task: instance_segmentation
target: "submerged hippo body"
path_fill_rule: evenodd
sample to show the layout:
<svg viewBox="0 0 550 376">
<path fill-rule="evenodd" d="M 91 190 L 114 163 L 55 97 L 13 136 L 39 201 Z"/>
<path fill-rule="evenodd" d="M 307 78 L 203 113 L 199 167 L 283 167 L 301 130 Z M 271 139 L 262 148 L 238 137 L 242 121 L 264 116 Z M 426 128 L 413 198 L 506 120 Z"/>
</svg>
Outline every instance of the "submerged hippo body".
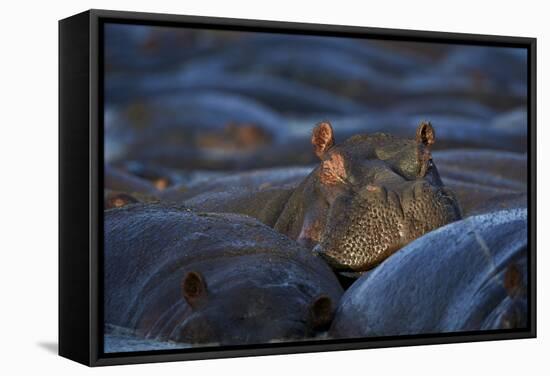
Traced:
<svg viewBox="0 0 550 376">
<path fill-rule="evenodd" d="M 229 199 L 228 193 L 220 193 L 197 196 L 185 203 L 200 210 L 243 213 L 257 218 L 309 248 L 314 248 L 335 268 L 341 270 L 363 271 L 371 268 L 409 242 L 429 231 L 460 218 L 460 210 L 454 196 L 443 184 L 432 160 L 430 150 L 435 138 L 434 131 L 429 123 L 423 123 L 418 127 L 416 139 L 397 138 L 387 134 L 357 135 L 336 146 L 330 123 L 319 123 L 313 132 L 312 143 L 321 163 L 299 184 L 257 191 L 254 195 L 243 195 Z"/>
<path fill-rule="evenodd" d="M 479 150 L 472 150 L 457 149 L 453 150 L 434 152 L 444 184 L 451 188 L 460 204 L 464 216 L 467 216 L 511 208 L 527 207 L 527 175 L 528 167 L 526 154 L 483 149 Z"/>
<path fill-rule="evenodd" d="M 331 334 L 336 337 L 356 337 L 401 335 L 526 327 L 527 315 L 527 209 L 511 209 L 470 217 L 443 227 L 413 242 L 389 258 L 369 274 L 363 276 L 344 294 L 331 328 Z"/>
<path fill-rule="evenodd" d="M 112 143 L 106 146 L 113 162 L 121 162 L 133 160 L 146 164 L 160 165 L 166 167 L 191 169 L 204 168 L 226 168 L 244 163 L 249 156 L 270 145 L 279 143 L 287 137 L 286 121 L 268 108 L 249 98 L 205 90 L 199 90 L 189 94 L 153 96 L 135 101 L 127 105 L 110 107 L 106 113 L 106 131 Z"/>
<path fill-rule="evenodd" d="M 147 195 L 154 195 L 158 192 L 155 186 L 148 181 L 106 164 L 104 167 L 104 185 L 106 189 L 122 192 L 130 193 L 135 193 Z"/>
<path fill-rule="evenodd" d="M 306 251 L 294 242 L 252 218 L 231 214 L 203 214 L 155 205 L 135 205 L 105 211 L 105 302 L 105 325 L 127 328 L 144 338 L 195 344 L 213 343 L 222 344 L 248 344 L 284 340 L 298 340 L 313 336 L 327 328 L 342 291 L 334 274 L 322 260 Z"/>
</svg>

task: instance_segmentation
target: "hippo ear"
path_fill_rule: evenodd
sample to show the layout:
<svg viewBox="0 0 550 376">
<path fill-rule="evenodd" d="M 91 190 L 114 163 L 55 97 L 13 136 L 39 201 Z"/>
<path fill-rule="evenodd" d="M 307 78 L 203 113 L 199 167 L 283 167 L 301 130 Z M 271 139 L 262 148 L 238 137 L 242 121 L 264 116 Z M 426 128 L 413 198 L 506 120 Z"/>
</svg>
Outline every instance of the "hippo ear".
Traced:
<svg viewBox="0 0 550 376">
<path fill-rule="evenodd" d="M 106 194 L 104 205 L 104 209 L 119 208 L 127 205 L 132 203 L 136 203 L 139 201 L 131 195 L 121 192 L 110 192 Z"/>
<path fill-rule="evenodd" d="M 435 143 L 435 132 L 430 122 L 424 121 L 421 122 L 416 131 L 416 142 L 420 144 L 421 143 L 428 147 Z"/>
<path fill-rule="evenodd" d="M 320 180 L 323 184 L 332 185 L 345 182 L 347 175 L 344 158 L 340 153 L 335 152 L 330 155 L 330 157 L 322 161 L 321 163 L 319 172 Z"/>
<path fill-rule="evenodd" d="M 201 274 L 197 272 L 191 271 L 186 274 L 183 280 L 181 285 L 182 291 L 183 296 L 189 305 L 193 307 L 197 305 L 207 294 L 207 287 L 204 279 Z"/>
<path fill-rule="evenodd" d="M 325 295 L 321 295 L 314 300 L 309 309 L 310 319 L 311 325 L 313 329 L 318 330 L 326 330 L 330 324 L 332 320 L 332 303 L 331 298 Z"/>
<path fill-rule="evenodd" d="M 333 131 L 331 124 L 328 122 L 319 122 L 314 128 L 312 134 L 311 142 L 314 147 L 314 151 L 317 156 L 321 158 L 325 152 L 331 148 L 335 143 Z"/>
</svg>

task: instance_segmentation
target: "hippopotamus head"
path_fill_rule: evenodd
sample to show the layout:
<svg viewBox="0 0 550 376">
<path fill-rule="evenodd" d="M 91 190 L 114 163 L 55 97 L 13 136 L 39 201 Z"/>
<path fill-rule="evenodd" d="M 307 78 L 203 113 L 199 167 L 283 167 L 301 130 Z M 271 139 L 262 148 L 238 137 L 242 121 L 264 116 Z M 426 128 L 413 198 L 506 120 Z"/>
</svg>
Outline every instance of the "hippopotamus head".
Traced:
<svg viewBox="0 0 550 376">
<path fill-rule="evenodd" d="M 314 150 L 321 162 L 296 191 L 284 210 L 294 207 L 295 222 L 281 221 L 275 225 L 277 229 L 295 238 L 301 243 L 317 251 L 336 269 L 352 271 L 364 271 L 376 265 L 401 247 L 429 231 L 460 218 L 460 209 L 452 193 L 443 185 L 431 155 L 430 150 L 435 141 L 435 131 L 429 122 L 423 122 L 418 126 L 415 139 L 399 138 L 383 133 L 355 135 L 342 143 L 336 145 L 331 125 L 327 122 L 321 122 L 313 129 L 312 140 Z"/>
<path fill-rule="evenodd" d="M 323 294 L 313 298 L 297 291 L 293 291 L 292 284 L 276 286 L 261 286 L 246 279 L 235 285 L 225 282 L 225 288 L 210 288 L 201 272 L 191 271 L 186 274 L 181 284 L 182 296 L 191 308 L 191 314 L 171 331 L 170 339 L 177 342 L 197 344 L 217 343 L 221 345 L 236 344 L 254 344 L 281 341 L 296 340 L 312 337 L 328 329 L 333 316 L 334 306 L 330 297 Z M 212 284 L 220 284 L 215 279 Z"/>
</svg>

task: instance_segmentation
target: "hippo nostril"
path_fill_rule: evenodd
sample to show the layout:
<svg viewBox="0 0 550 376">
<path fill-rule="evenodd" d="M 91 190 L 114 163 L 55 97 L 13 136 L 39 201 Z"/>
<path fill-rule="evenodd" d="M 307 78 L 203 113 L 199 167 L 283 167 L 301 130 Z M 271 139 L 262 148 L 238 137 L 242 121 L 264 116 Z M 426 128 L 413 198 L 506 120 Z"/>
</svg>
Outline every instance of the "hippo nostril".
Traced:
<svg viewBox="0 0 550 376">
<path fill-rule="evenodd" d="M 366 187 L 367 191 L 374 192 L 379 191 L 381 187 L 379 186 L 368 184 Z"/>
</svg>

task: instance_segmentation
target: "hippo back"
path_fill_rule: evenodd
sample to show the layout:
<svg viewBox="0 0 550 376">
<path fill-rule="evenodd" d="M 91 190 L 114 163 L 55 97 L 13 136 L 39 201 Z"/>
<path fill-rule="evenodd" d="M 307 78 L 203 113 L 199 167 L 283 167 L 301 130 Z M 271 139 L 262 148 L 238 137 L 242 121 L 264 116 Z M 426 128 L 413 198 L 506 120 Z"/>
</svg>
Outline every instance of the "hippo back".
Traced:
<svg viewBox="0 0 550 376">
<path fill-rule="evenodd" d="M 105 250 L 104 259 L 105 323 L 131 329 L 148 338 L 168 339 L 180 342 L 221 343 L 251 343 L 305 336 L 309 333 L 308 308 L 320 296 L 329 298 L 333 308 L 338 301 L 342 291 L 335 276 L 325 263 L 289 239 L 250 217 L 230 214 L 211 214 L 199 213 L 158 205 L 136 205 L 105 211 Z M 196 301 L 183 298 L 182 283 L 190 274 L 204 277 L 205 299 Z"/>
<path fill-rule="evenodd" d="M 511 209 L 472 217 L 447 225 L 416 240 L 389 258 L 372 272 L 362 277 L 347 291 L 342 299 L 330 332 L 337 337 L 355 337 L 399 335 L 524 327 L 526 323 L 527 230 L 525 209 Z"/>
</svg>

